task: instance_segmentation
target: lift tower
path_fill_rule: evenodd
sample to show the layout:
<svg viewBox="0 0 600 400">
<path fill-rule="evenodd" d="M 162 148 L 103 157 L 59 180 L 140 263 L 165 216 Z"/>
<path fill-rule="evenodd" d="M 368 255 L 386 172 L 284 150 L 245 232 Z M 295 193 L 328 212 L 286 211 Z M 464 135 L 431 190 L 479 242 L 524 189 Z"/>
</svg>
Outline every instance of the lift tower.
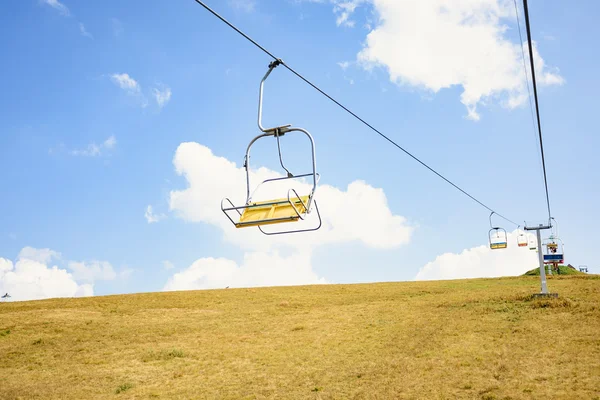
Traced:
<svg viewBox="0 0 600 400">
<path fill-rule="evenodd" d="M 540 275 L 541 285 L 541 292 L 536 296 L 549 297 L 558 297 L 558 293 L 550 293 L 548 292 L 544 261 L 542 249 L 541 230 L 547 230 L 552 228 L 551 224 L 545 224 L 547 225 L 541 224 L 537 226 L 526 226 L 523 228 L 527 231 L 536 231 L 537 239 L 538 256 L 539 264 Z"/>
</svg>

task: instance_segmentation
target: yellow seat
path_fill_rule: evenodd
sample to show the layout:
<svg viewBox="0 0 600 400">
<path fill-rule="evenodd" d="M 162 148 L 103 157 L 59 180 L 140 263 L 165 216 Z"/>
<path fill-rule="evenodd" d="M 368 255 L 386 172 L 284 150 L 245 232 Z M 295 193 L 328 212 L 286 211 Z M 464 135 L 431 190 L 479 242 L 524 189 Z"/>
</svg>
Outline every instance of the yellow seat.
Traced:
<svg viewBox="0 0 600 400">
<path fill-rule="evenodd" d="M 500 242 L 498 243 L 491 243 L 491 249 L 500 249 L 507 248 L 507 243 L 505 242 Z"/>
<path fill-rule="evenodd" d="M 236 228 L 263 225 L 274 224 L 286 222 L 297 222 L 300 218 L 298 213 L 301 215 L 307 213 L 304 204 L 308 204 L 309 196 L 301 196 L 300 199 L 296 198 L 291 200 L 294 206 L 286 199 L 281 199 L 266 201 L 251 203 L 244 210 L 239 221 L 235 224 Z"/>
</svg>

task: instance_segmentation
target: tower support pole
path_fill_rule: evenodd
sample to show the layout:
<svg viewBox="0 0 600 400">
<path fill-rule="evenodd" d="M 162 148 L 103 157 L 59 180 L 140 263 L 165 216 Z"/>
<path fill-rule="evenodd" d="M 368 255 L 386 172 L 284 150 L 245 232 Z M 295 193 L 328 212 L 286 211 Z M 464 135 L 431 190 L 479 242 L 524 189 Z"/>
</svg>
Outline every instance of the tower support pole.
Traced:
<svg viewBox="0 0 600 400">
<path fill-rule="evenodd" d="M 540 276 L 541 286 L 541 290 L 539 294 L 535 294 L 538 296 L 545 296 L 558 297 L 558 293 L 549 293 L 547 285 L 547 281 L 544 262 L 543 257 L 542 242 L 541 237 L 541 230 L 551 229 L 550 225 L 545 226 L 541 224 L 537 227 L 533 226 L 529 227 L 525 226 L 524 229 L 528 231 L 536 230 L 537 242 L 538 256 Z"/>
<path fill-rule="evenodd" d="M 541 285 L 541 295 L 547 295 L 548 293 L 547 282 L 545 270 L 545 265 L 543 261 L 543 257 L 541 237 L 540 229 L 535 230 L 537 234 L 538 250 L 538 256 L 540 273 Z"/>
</svg>

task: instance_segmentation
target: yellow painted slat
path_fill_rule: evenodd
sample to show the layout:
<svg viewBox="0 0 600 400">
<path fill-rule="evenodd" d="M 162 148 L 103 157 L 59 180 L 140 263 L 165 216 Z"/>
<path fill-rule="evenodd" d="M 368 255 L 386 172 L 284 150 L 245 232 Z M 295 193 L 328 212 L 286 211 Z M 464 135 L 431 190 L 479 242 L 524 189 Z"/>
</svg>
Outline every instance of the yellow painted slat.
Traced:
<svg viewBox="0 0 600 400">
<path fill-rule="evenodd" d="M 237 228 L 262 225 L 274 224 L 288 222 L 297 222 L 299 218 L 294 209 L 286 199 L 279 199 L 275 200 L 252 203 L 249 208 L 244 209 L 239 221 L 236 225 Z M 304 214 L 306 210 L 302 203 L 297 198 L 295 201 L 292 199 L 299 213 Z M 302 201 L 307 204 L 309 196 L 301 196 Z M 282 204 L 268 204 L 280 202 Z"/>
</svg>

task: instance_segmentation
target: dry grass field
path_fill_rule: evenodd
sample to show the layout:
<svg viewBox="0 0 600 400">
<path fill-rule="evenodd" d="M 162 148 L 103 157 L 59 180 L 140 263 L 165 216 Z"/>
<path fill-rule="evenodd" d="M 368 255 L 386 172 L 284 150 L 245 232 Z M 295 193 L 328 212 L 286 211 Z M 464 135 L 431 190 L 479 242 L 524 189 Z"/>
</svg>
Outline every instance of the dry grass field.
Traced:
<svg viewBox="0 0 600 400">
<path fill-rule="evenodd" d="M 600 275 L 550 277 L 549 288 L 561 295 L 558 299 L 533 299 L 528 296 L 538 291 L 539 278 L 529 277 L 451 281 L 339 285 L 156 293 L 0 304 L 0 399 L 152 399 L 463 399 L 600 399 Z"/>
</svg>

